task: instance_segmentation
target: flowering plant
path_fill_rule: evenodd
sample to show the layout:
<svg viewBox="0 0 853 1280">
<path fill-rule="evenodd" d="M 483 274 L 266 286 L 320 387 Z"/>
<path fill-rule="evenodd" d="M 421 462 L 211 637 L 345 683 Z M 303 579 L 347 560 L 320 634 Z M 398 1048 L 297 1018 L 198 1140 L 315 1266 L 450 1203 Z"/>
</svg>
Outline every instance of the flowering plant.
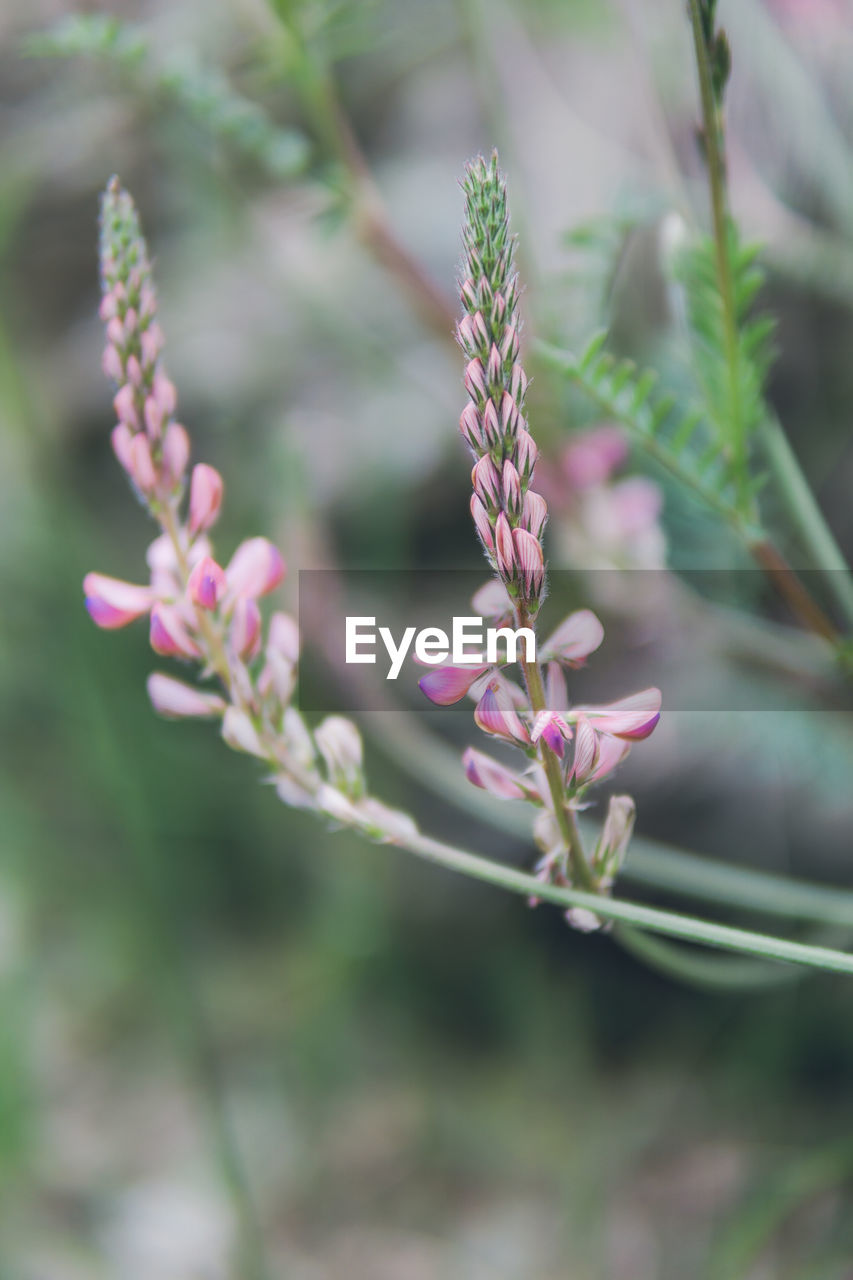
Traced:
<svg viewBox="0 0 853 1280">
<path fill-rule="evenodd" d="M 539 659 L 522 660 L 523 688 L 495 664 L 437 668 L 419 682 L 430 700 L 447 705 L 472 692 L 477 701 L 475 720 L 484 733 L 519 747 L 528 764 L 519 772 L 470 747 L 463 762 L 469 780 L 495 797 L 522 801 L 536 808 L 535 832 L 544 856 L 533 876 L 427 837 L 409 815 L 389 808 L 370 794 L 364 777 L 362 740 L 354 723 L 334 714 L 312 728 L 293 703 L 301 638 L 294 618 L 277 610 L 264 622 L 260 602 L 280 585 L 286 570 L 280 551 L 263 536 L 244 541 L 224 565 L 215 559 L 209 535 L 220 513 L 225 485 L 217 470 L 202 462 L 189 469 L 191 444 L 187 429 L 176 420 L 177 392 L 165 372 L 150 263 L 132 199 L 113 178 L 103 198 L 101 221 L 102 317 L 107 327 L 103 369 L 116 385 L 112 447 L 136 494 L 161 530 L 148 549 L 149 582 L 137 585 L 90 572 L 83 583 L 88 611 L 97 625 L 109 631 L 147 616 L 151 646 L 158 655 L 198 666 L 201 687 L 158 671 L 148 678 L 148 692 L 155 709 L 168 718 L 215 718 L 228 745 L 262 760 L 281 800 L 465 874 L 564 908 L 571 924 L 589 930 L 606 921 L 737 951 L 852 972 L 853 959 L 842 953 L 672 913 L 609 896 L 633 831 L 635 808 L 630 796 L 613 796 L 590 856 L 584 850 L 577 814 L 586 805 L 589 787 L 613 773 L 634 741 L 648 737 L 660 717 L 661 693 L 653 688 L 602 706 L 569 705 L 565 674 L 599 648 L 604 629 L 586 608 L 569 615 L 543 643 Z M 510 616 L 522 627 L 536 627 L 547 584 L 543 543 L 547 503 L 530 485 L 538 453 L 523 417 L 527 380 L 519 359 L 518 291 L 503 181 L 494 157 L 472 163 L 466 174 L 465 270 L 458 338 L 466 358 L 465 383 L 471 400 L 461 416 L 461 431 L 474 455 L 472 516 L 494 578 L 476 597 L 476 607 L 497 621 Z"/>
</svg>

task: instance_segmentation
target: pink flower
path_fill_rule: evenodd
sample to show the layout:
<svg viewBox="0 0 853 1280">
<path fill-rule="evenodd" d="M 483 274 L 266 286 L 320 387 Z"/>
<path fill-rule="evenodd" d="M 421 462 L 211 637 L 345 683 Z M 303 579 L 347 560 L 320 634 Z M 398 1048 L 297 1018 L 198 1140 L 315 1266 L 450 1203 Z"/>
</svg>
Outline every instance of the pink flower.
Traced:
<svg viewBox="0 0 853 1280">
<path fill-rule="evenodd" d="M 161 673 L 154 673 L 148 678 L 147 685 L 148 694 L 154 708 L 159 714 L 171 718 L 200 717 L 207 718 L 223 714 L 226 705 L 224 699 L 211 693 L 206 693 Z"/>
<path fill-rule="evenodd" d="M 96 625 L 107 630 L 120 628 L 149 612 L 155 597 L 150 588 L 90 572 L 84 579 L 85 606 Z"/>
<path fill-rule="evenodd" d="M 562 714 L 552 710 L 544 710 L 536 716 L 531 732 L 531 740 L 534 744 L 541 738 L 546 744 L 558 757 L 563 758 L 565 751 L 565 742 L 572 738 L 572 731 Z"/>
<path fill-rule="evenodd" d="M 250 596 L 257 599 L 275 589 L 285 577 L 285 565 L 279 550 L 266 538 L 256 537 L 243 542 L 237 549 L 226 570 L 229 588 L 234 596 Z"/>
<path fill-rule="evenodd" d="M 193 469 L 190 488 L 189 529 L 192 535 L 211 527 L 218 517 L 222 501 L 224 485 L 221 475 L 216 469 L 204 463 L 199 463 Z"/>
</svg>

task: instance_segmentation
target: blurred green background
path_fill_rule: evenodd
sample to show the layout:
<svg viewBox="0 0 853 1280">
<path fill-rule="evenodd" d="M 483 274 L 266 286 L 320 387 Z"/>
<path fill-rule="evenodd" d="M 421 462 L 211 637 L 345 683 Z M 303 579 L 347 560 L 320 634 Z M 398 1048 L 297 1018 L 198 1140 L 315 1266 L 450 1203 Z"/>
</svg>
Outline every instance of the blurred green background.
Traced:
<svg viewBox="0 0 853 1280">
<path fill-rule="evenodd" d="M 137 24 L 148 46 L 95 24 L 103 56 L 51 57 L 28 41 L 69 16 L 68 0 L 7 0 L 0 10 L 0 1232 L 1 1280 L 339 1280 L 735 1280 L 842 1280 L 853 1275 L 853 1021 L 847 980 L 788 974 L 761 992 L 695 990 L 654 974 L 606 939 L 574 936 L 559 918 L 285 811 L 248 761 L 228 753 L 208 727 L 156 721 L 143 690 L 151 659 L 143 630 L 100 634 L 83 612 L 79 581 L 90 568 L 137 580 L 151 529 L 127 493 L 109 448 L 110 392 L 100 373 L 96 236 L 97 194 L 114 171 L 136 196 L 155 260 L 168 360 L 196 452 L 227 477 L 219 547 L 261 530 L 277 540 L 296 567 L 478 564 L 467 514 L 467 469 L 456 431 L 462 386 L 453 347 L 354 229 L 345 170 L 328 132 L 331 77 L 398 237 L 453 306 L 464 160 L 499 143 L 522 245 L 528 325 L 545 334 L 591 333 L 604 308 L 625 351 L 657 358 L 672 327 L 659 263 L 660 221 L 673 211 L 703 222 L 706 198 L 693 138 L 696 97 L 686 18 L 677 0 L 353 0 L 267 5 L 261 0 L 126 0 L 84 8 Z M 768 302 L 781 317 L 771 394 L 840 541 L 853 549 L 853 363 L 853 20 L 846 0 L 721 0 L 735 55 L 729 114 L 732 203 L 748 234 L 767 241 Z M 824 711 L 675 716 L 632 758 L 623 780 L 637 795 L 642 833 L 731 860 L 850 885 L 850 727 Z M 530 849 L 433 795 L 383 741 L 381 724 L 367 745 L 372 790 L 417 814 L 431 832 L 529 866 Z M 732 549 L 707 517 L 667 490 L 664 525 L 677 562 L 728 566 Z M 552 458 L 590 411 L 562 400 L 543 375 L 531 395 L 535 434 Z M 450 714 L 429 723 L 461 745 L 475 732 Z M 596 218 L 599 232 L 580 256 L 565 233 Z M 227 83 L 262 115 L 223 97 Z"/>
</svg>

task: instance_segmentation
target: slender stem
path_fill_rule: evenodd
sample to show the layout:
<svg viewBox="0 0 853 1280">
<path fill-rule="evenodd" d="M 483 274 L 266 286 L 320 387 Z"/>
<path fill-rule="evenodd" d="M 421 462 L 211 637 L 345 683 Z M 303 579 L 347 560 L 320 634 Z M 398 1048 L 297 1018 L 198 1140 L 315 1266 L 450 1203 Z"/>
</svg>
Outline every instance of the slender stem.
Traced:
<svg viewBox="0 0 853 1280">
<path fill-rule="evenodd" d="M 802 581 L 775 546 L 769 540 L 763 539 L 751 544 L 750 550 L 780 594 L 789 604 L 798 617 L 812 630 L 836 645 L 840 638 L 834 625 L 811 595 Z"/>
<path fill-rule="evenodd" d="M 693 34 L 702 108 L 705 155 L 708 168 L 717 277 L 721 303 L 728 378 L 731 419 L 730 443 L 740 496 L 745 513 L 753 506 L 748 487 L 749 478 L 746 442 L 740 391 L 737 317 L 729 252 L 725 162 L 721 144 L 721 126 L 712 83 L 708 54 L 703 33 L 698 0 L 688 0 Z"/>
<path fill-rule="evenodd" d="M 540 759 L 546 774 L 557 820 L 564 838 L 574 879 L 586 890 L 595 892 L 595 881 L 584 853 L 581 837 L 574 814 L 566 803 L 564 782 L 559 760 L 543 741 L 540 751 Z M 532 710 L 536 714 L 546 709 L 546 700 L 541 671 L 538 663 L 535 659 L 531 662 L 525 660 L 521 662 Z M 525 604 L 519 604 L 518 609 L 519 626 L 530 628 L 532 624 Z"/>
<path fill-rule="evenodd" d="M 765 452 L 787 512 L 815 569 L 821 571 L 849 627 L 853 628 L 853 585 L 848 564 L 833 535 L 806 479 L 781 424 L 774 418 L 768 418 L 762 425 L 762 436 Z"/>
<path fill-rule="evenodd" d="M 793 942 L 650 907 L 543 882 L 533 876 L 472 853 L 449 846 L 417 832 L 398 837 L 395 843 L 416 855 L 444 867 L 509 891 L 550 902 L 562 907 L 582 907 L 601 917 L 630 924 L 651 932 L 731 951 L 853 975 L 853 955 L 827 948 Z"/>
<path fill-rule="evenodd" d="M 349 180 L 356 233 L 382 267 L 398 281 L 429 328 L 441 339 L 455 346 L 455 313 L 448 299 L 396 235 L 366 159 L 340 102 L 333 76 L 309 48 L 296 18 L 279 13 L 294 44 L 294 76 L 305 109 L 311 118 L 318 138 L 329 155 L 341 165 Z"/>
</svg>

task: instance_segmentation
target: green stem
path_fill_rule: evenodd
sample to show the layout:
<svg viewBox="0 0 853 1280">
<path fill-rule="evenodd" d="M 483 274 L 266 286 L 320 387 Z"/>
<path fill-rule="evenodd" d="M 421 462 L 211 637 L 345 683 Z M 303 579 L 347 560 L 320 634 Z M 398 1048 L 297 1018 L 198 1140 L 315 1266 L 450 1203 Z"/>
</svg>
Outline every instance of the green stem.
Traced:
<svg viewBox="0 0 853 1280">
<path fill-rule="evenodd" d="M 822 572 L 847 625 L 853 629 L 853 583 L 848 565 L 823 515 L 783 429 L 776 418 L 767 418 L 761 428 L 764 449 L 787 513 L 814 568 Z"/>
<path fill-rule="evenodd" d="M 553 903 L 564 908 L 582 907 L 599 916 L 667 936 L 730 951 L 847 974 L 853 974 L 853 955 L 823 947 L 793 942 L 650 907 L 543 882 L 533 876 L 472 853 L 449 846 L 417 832 L 398 838 L 397 844 L 415 855 L 445 868 L 512 892 Z"/>
<path fill-rule="evenodd" d="M 699 0 L 688 0 L 693 33 L 703 118 L 705 154 L 708 169 L 717 277 L 721 303 L 729 389 L 729 401 L 731 417 L 730 444 L 742 508 L 748 519 L 752 517 L 753 503 L 749 493 L 749 476 L 745 426 L 740 395 L 738 329 L 728 242 L 728 222 L 725 163 L 721 143 L 722 132 L 711 76 L 711 70 L 700 17 Z"/>
<path fill-rule="evenodd" d="M 595 891 L 596 884 L 584 853 L 582 841 L 574 813 L 566 804 L 565 787 L 559 760 L 543 741 L 540 753 L 540 759 L 546 775 L 554 807 L 554 811 L 564 839 L 574 880 L 583 888 L 591 893 Z M 532 710 L 534 715 L 546 709 L 546 700 L 540 667 L 537 661 L 521 661 Z M 519 626 L 529 628 L 532 624 L 526 606 L 522 603 L 518 608 Z"/>
<path fill-rule="evenodd" d="M 310 48 L 300 27 L 299 14 L 286 7 L 274 6 L 293 44 L 291 73 L 306 113 L 311 119 L 316 136 L 329 159 L 337 163 L 348 179 L 354 226 L 359 238 L 375 259 L 397 282 L 408 296 L 426 325 L 442 340 L 455 345 L 456 315 L 447 298 L 396 235 L 366 159 L 340 102 L 334 79 L 328 68 Z"/>
</svg>

